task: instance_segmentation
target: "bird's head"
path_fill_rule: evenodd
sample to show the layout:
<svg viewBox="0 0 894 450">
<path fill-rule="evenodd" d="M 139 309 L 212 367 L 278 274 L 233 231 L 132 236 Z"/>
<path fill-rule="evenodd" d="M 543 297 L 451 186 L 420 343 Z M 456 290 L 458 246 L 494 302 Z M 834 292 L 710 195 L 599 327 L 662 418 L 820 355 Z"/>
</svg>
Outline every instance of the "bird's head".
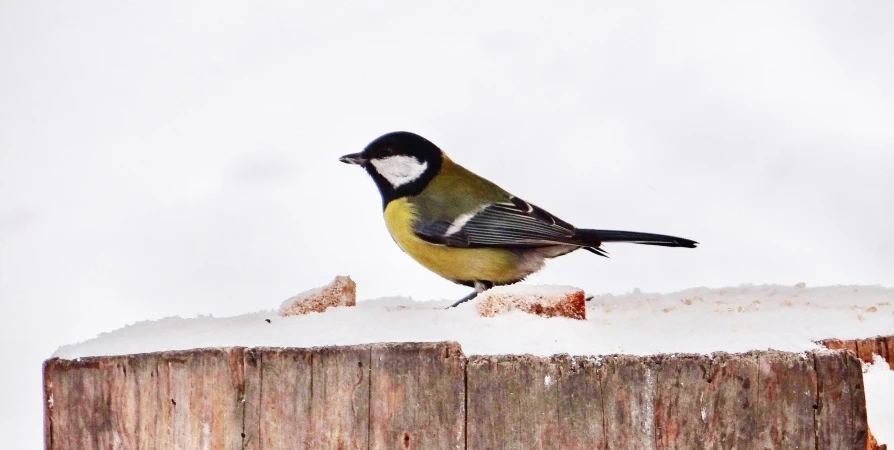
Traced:
<svg viewBox="0 0 894 450">
<path fill-rule="evenodd" d="M 359 165 L 364 168 L 373 179 L 380 191 L 385 205 L 393 199 L 419 194 L 440 171 L 444 158 L 443 152 L 435 145 L 421 136 L 408 132 L 392 132 L 375 139 L 362 152 L 341 156 L 340 161 L 349 164 Z"/>
</svg>

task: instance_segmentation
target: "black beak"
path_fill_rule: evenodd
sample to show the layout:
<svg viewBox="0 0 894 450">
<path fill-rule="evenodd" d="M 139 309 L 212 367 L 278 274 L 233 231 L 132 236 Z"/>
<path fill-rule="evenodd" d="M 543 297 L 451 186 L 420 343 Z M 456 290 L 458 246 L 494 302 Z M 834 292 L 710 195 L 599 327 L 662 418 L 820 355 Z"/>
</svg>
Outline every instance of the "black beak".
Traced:
<svg viewBox="0 0 894 450">
<path fill-rule="evenodd" d="M 366 159 L 362 157 L 360 153 L 351 154 L 345 155 L 339 158 L 339 161 L 348 164 L 360 165 L 361 166 L 365 165 L 367 161 Z"/>
</svg>

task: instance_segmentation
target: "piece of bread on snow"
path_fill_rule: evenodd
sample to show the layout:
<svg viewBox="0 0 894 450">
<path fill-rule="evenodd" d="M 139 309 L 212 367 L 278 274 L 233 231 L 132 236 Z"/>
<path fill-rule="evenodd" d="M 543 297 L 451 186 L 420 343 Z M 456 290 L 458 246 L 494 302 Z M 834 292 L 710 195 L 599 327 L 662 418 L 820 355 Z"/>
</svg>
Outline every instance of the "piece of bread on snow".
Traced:
<svg viewBox="0 0 894 450">
<path fill-rule="evenodd" d="M 348 276 L 337 276 L 331 283 L 325 286 L 300 293 L 290 298 L 281 304 L 279 311 L 280 316 L 286 316 L 303 315 L 312 312 L 323 312 L 330 307 L 343 306 L 348 306 L 352 307 L 356 305 L 356 283 Z"/>
<path fill-rule="evenodd" d="M 533 285 L 514 285 L 493 288 L 481 294 L 476 306 L 479 314 L 484 317 L 490 317 L 512 311 L 521 311 L 546 317 L 564 317 L 581 320 L 586 320 L 586 305 L 584 291 L 578 288 L 567 286 Z"/>
</svg>

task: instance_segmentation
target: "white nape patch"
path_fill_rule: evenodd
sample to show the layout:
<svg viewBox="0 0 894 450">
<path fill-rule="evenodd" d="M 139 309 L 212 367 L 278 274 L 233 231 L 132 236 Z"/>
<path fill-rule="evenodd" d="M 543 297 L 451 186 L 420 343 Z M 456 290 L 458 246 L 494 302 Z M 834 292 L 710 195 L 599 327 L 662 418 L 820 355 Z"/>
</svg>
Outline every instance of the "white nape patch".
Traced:
<svg viewBox="0 0 894 450">
<path fill-rule="evenodd" d="M 373 165 L 378 173 L 382 175 L 395 188 L 414 181 L 420 177 L 428 169 L 428 163 L 419 161 L 416 157 L 403 155 L 396 155 L 370 161 Z"/>
</svg>

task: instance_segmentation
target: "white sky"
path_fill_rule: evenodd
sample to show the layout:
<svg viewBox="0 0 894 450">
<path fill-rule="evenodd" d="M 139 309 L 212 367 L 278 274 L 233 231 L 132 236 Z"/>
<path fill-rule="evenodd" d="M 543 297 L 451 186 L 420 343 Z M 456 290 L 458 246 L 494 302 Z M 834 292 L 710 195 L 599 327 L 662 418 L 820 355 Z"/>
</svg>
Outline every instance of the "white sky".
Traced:
<svg viewBox="0 0 894 450">
<path fill-rule="evenodd" d="M 409 1 L 380 6 L 301 2 L 76 2 L 0 1 L 0 344 L 5 407 L 0 409 L 0 427 L 10 448 L 37 448 L 42 434 L 40 365 L 56 348 L 138 320 L 199 313 L 220 316 L 272 308 L 291 295 L 346 273 L 357 281 L 361 298 L 409 294 L 419 299 L 455 298 L 467 293 L 417 266 L 392 243 L 382 223 L 378 192 L 365 174 L 336 160 L 387 131 L 405 129 L 427 136 L 462 164 L 575 225 L 675 234 L 702 242 L 697 250 L 614 245 L 609 261 L 583 252 L 554 261 L 533 282 L 579 285 L 595 293 L 732 285 L 744 282 L 818 285 L 848 283 L 894 285 L 894 46 L 894 5 L 888 1 L 718 2 L 567 2 L 547 8 L 538 2 L 455 2 L 433 7 Z"/>
</svg>

